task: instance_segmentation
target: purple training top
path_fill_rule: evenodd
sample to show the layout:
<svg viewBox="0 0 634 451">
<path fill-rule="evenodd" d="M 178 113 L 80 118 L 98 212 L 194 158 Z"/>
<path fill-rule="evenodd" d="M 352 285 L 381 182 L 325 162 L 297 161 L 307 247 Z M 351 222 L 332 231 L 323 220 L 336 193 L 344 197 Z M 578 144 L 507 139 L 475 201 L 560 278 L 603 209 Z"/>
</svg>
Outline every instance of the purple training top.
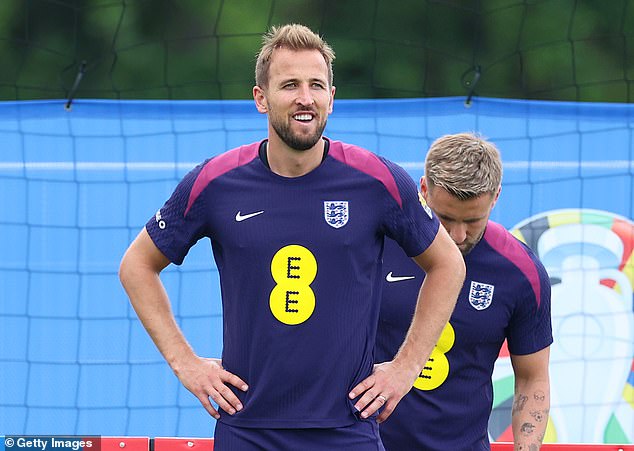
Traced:
<svg viewBox="0 0 634 451">
<path fill-rule="evenodd" d="M 428 216 L 419 203 L 415 184 L 402 168 L 364 149 L 336 141 L 327 141 L 330 149 L 319 167 L 304 176 L 289 179 L 273 173 L 259 156 L 260 142 L 236 148 L 204 162 L 184 177 L 168 201 L 145 226 L 159 249 L 174 263 L 180 264 L 191 247 L 201 238 L 209 236 L 220 275 L 223 309 L 223 366 L 249 383 L 248 393 L 236 392 L 245 408 L 233 416 L 223 413 L 220 421 L 236 426 L 264 428 L 290 428 L 339 427 L 352 424 L 359 419 L 347 394 L 359 382 L 371 373 L 380 299 L 384 237 L 388 236 L 400 243 L 407 254 L 414 256 L 423 252 L 435 238 L 439 225 L 435 216 Z"/>
<path fill-rule="evenodd" d="M 455 310 L 435 349 L 413 388 L 401 401 L 387 421 L 380 425 L 381 436 L 387 450 L 417 449 L 424 450 L 486 450 L 490 449 L 487 427 L 493 401 L 492 372 L 503 342 L 507 339 L 510 352 L 517 355 L 534 353 L 550 345 L 553 341 L 550 314 L 550 282 L 547 272 L 532 251 L 497 223 L 489 221 L 483 238 L 465 258 L 467 273 Z M 386 240 L 383 275 L 383 294 L 377 338 L 376 362 L 391 360 L 401 344 L 414 311 L 418 292 L 424 273 L 393 241 Z"/>
</svg>

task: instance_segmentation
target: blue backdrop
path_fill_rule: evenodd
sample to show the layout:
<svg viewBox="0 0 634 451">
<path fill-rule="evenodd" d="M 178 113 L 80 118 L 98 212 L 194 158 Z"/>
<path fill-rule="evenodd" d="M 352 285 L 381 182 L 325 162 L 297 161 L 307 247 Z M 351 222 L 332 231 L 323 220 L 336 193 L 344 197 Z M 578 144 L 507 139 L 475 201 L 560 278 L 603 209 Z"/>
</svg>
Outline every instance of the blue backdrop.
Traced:
<svg viewBox="0 0 634 451">
<path fill-rule="evenodd" d="M 118 101 L 76 100 L 71 111 L 64 110 L 64 101 L 0 102 L 0 378 L 0 434 L 77 434 L 171 436 L 212 436 L 214 422 L 175 378 L 137 320 L 117 279 L 118 263 L 128 244 L 169 195 L 180 178 L 197 163 L 224 150 L 265 137 L 266 117 L 257 113 L 251 101 Z M 499 145 L 504 161 L 503 192 L 492 217 L 527 241 L 526 226 L 539 225 L 541 231 L 563 225 L 597 223 L 614 233 L 622 245 L 611 246 L 616 259 L 601 263 L 625 276 L 601 277 L 601 284 L 620 299 L 623 309 L 609 310 L 619 333 L 604 324 L 575 323 L 572 335 L 581 343 L 588 335 L 599 341 L 625 343 L 616 354 L 600 354 L 606 368 L 613 360 L 622 377 L 614 381 L 616 394 L 606 394 L 600 404 L 583 400 L 594 383 L 590 377 L 580 383 L 576 405 L 587 419 L 600 415 L 589 406 L 609 413 L 598 434 L 582 435 L 582 419 L 565 424 L 566 411 L 553 418 L 547 437 L 554 441 L 634 441 L 634 378 L 632 374 L 632 241 L 634 154 L 631 105 L 520 101 L 476 98 L 468 108 L 462 98 L 337 101 L 326 131 L 328 137 L 361 145 L 404 166 L 417 181 L 423 173 L 425 150 L 439 135 L 476 130 Z M 201 242 L 191 251 L 182 267 L 169 266 L 163 276 L 179 322 L 198 354 L 220 357 L 222 324 L 218 281 L 208 242 Z M 570 390 L 568 382 L 592 370 L 593 353 L 589 350 L 569 358 L 562 354 L 553 355 L 553 367 L 562 369 L 553 384 L 553 404 L 567 397 L 556 395 Z M 508 370 L 496 368 L 496 409 L 508 413 Z M 504 437 L 509 420 L 493 415 L 492 438 Z M 581 304 L 577 313 L 554 317 L 555 334 L 565 319 L 590 317 Z M 571 360 L 581 366 L 567 367 Z M 538 237 L 528 244 L 538 246 Z"/>
</svg>

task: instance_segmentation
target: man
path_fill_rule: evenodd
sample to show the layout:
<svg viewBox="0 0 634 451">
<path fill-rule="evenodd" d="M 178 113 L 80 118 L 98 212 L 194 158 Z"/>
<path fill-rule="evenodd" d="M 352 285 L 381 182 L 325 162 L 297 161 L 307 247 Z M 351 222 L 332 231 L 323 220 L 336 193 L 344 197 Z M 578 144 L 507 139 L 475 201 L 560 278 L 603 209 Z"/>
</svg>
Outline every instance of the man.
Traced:
<svg viewBox="0 0 634 451">
<path fill-rule="evenodd" d="M 302 25 L 285 25 L 267 33 L 256 63 L 256 85 L 252 90 L 257 111 L 268 115 L 268 139 L 242 146 L 205 161 L 185 176 L 164 206 L 151 218 L 127 251 L 121 263 L 120 278 L 141 321 L 176 375 L 216 419 L 215 446 L 217 450 L 285 449 L 294 450 L 331 449 L 382 450 L 376 422 L 386 419 L 416 378 L 451 313 L 464 278 L 464 264 L 459 252 L 434 216 L 426 212 L 417 200 L 417 188 L 402 168 L 363 149 L 322 137 L 328 115 L 332 112 L 335 91 L 332 72 L 333 50 L 317 35 Z M 202 237 L 209 237 L 220 275 L 223 309 L 223 361 L 198 357 L 177 326 L 158 274 L 171 262 L 180 264 L 191 247 Z M 384 235 L 394 238 L 429 275 L 420 289 L 424 301 L 399 352 L 391 361 L 373 366 L 373 353 L 380 301 L 381 263 Z"/>
<path fill-rule="evenodd" d="M 405 396 L 389 419 L 379 427 L 386 450 L 490 450 L 487 426 L 492 407 L 492 371 L 503 343 L 507 338 L 515 377 L 515 394 L 512 415 L 512 426 L 516 449 L 537 450 L 541 445 L 546 427 L 550 403 L 548 365 L 552 337 L 550 313 L 550 282 L 546 271 L 531 250 L 489 217 L 501 191 L 502 165 L 496 145 L 470 133 L 442 136 L 432 144 L 425 159 L 425 173 L 420 182 L 422 202 L 436 214 L 464 256 L 467 275 L 455 309 L 434 350 L 410 393 Z M 417 287 L 426 274 L 408 260 L 400 248 L 388 239 L 384 257 L 384 285 L 376 352 L 377 361 L 389 360 L 396 353 L 415 307 Z"/>
</svg>

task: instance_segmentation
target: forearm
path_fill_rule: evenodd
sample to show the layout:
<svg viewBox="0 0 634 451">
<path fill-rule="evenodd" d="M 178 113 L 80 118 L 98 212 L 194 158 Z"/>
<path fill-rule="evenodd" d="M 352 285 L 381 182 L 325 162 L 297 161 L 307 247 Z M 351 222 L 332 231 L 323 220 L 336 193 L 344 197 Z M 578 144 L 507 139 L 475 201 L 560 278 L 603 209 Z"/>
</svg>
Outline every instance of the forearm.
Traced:
<svg viewBox="0 0 634 451">
<path fill-rule="evenodd" d="M 178 357 L 182 357 L 192 352 L 177 324 L 172 313 L 168 297 L 161 285 L 147 279 L 138 279 L 133 283 L 129 283 L 124 285 L 134 309 L 141 322 L 155 344 L 170 366 L 175 366 Z"/>
<path fill-rule="evenodd" d="M 410 391 L 432 351 L 455 306 L 456 299 L 463 282 L 464 268 L 461 257 L 457 265 L 448 269 L 440 266 L 428 271 L 423 284 L 419 292 L 417 306 L 410 327 L 403 343 L 393 360 L 375 365 L 373 373 L 353 388 L 349 395 L 352 400 L 361 394 L 354 407 L 361 413 L 362 418 L 366 418 L 383 406 L 383 409 L 376 420 L 381 423 L 389 417 L 405 394 Z M 454 274 L 453 278 L 448 276 Z"/>
<path fill-rule="evenodd" d="M 410 370 L 415 380 L 430 355 L 453 311 L 457 297 L 463 282 L 461 271 L 449 271 L 435 270 L 427 273 L 419 293 L 418 300 L 413 319 L 405 339 L 394 360 L 401 366 Z M 451 277 L 446 276 L 451 273 Z"/>
<path fill-rule="evenodd" d="M 514 450 L 536 450 L 540 449 L 545 434 L 548 421 L 550 405 L 549 386 L 548 380 L 539 380 L 532 382 L 525 382 L 520 381 L 516 383 L 515 395 L 512 413 L 512 427 L 514 439 Z"/>
<path fill-rule="evenodd" d="M 140 235 L 127 251 L 121 263 L 119 275 L 122 284 L 138 317 L 160 352 L 174 371 L 178 370 L 178 362 L 194 355 L 192 350 L 177 324 L 171 309 L 170 301 L 159 276 L 160 271 L 169 263 L 166 259 L 156 264 L 155 256 L 148 257 L 147 249 L 149 237 Z"/>
</svg>

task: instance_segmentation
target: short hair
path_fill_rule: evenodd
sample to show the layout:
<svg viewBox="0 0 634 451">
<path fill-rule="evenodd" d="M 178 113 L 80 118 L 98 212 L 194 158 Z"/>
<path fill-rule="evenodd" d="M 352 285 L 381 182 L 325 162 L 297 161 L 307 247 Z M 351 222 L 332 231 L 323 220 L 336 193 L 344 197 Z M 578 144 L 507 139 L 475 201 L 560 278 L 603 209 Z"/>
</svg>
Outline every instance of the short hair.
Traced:
<svg viewBox="0 0 634 451">
<path fill-rule="evenodd" d="M 427 182 L 433 186 L 440 186 L 461 200 L 471 199 L 487 193 L 495 194 L 501 185 L 502 175 L 502 163 L 500 153 L 496 146 L 476 133 L 460 133 L 440 137 L 432 143 L 425 160 L 425 175 Z"/>
<path fill-rule="evenodd" d="M 332 48 L 320 36 L 304 25 L 296 24 L 288 24 L 280 27 L 273 26 L 263 37 L 262 46 L 257 56 L 255 71 L 255 81 L 257 86 L 264 87 L 268 86 L 269 76 L 269 69 L 272 55 L 275 49 L 280 48 L 285 48 L 293 50 L 318 50 L 323 56 L 328 68 L 328 78 L 331 87 L 333 84 L 333 73 L 332 64 L 335 58 L 335 54 Z"/>
</svg>

